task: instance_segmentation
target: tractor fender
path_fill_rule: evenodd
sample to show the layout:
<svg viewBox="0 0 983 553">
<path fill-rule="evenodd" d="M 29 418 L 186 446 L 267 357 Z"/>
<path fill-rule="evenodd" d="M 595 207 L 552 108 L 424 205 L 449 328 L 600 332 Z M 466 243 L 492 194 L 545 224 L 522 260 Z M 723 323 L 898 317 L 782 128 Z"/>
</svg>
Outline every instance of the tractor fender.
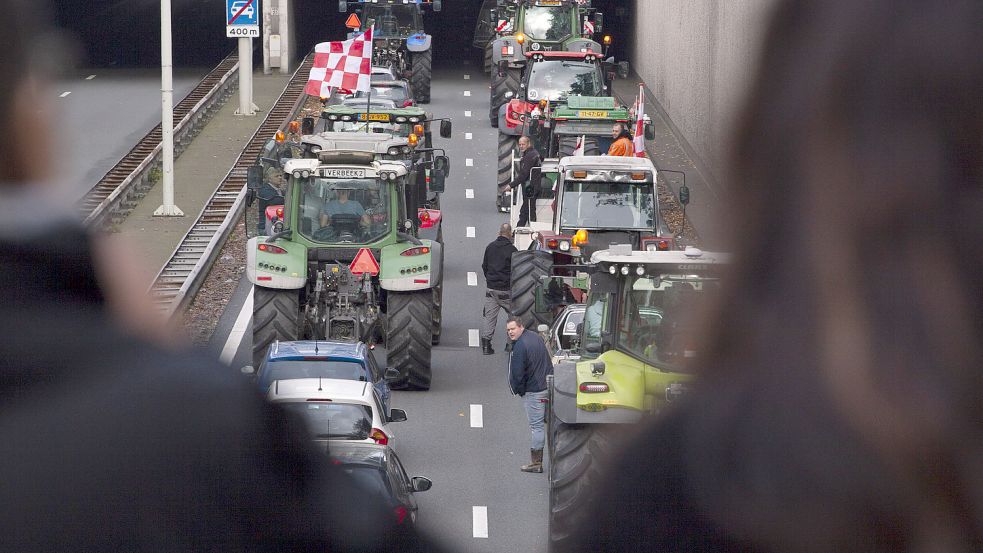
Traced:
<svg viewBox="0 0 983 553">
<path fill-rule="evenodd" d="M 572 361 L 562 361 L 554 365 L 552 402 L 550 408 L 560 421 L 569 424 L 621 424 L 637 422 L 642 416 L 642 412 L 637 410 L 615 407 L 596 412 L 585 411 L 577 407 L 578 384 L 577 379 L 576 363 Z"/>
<path fill-rule="evenodd" d="M 592 40 L 584 38 L 575 39 L 566 44 L 564 50 L 571 52 L 576 52 L 591 51 L 601 55 L 603 52 L 603 47 L 598 43 Z"/>
<path fill-rule="evenodd" d="M 406 42 L 407 49 L 411 52 L 423 52 L 429 50 L 431 47 L 431 43 L 432 39 L 431 35 L 424 34 L 414 34 L 407 37 Z"/>
<path fill-rule="evenodd" d="M 438 210 L 434 210 L 426 209 L 430 217 L 429 222 L 429 226 L 424 226 L 421 224 L 418 231 L 418 237 L 422 240 L 428 240 L 436 242 L 441 227 L 442 221 L 441 212 Z M 425 211 L 422 207 L 419 211 Z"/>
<path fill-rule="evenodd" d="M 492 71 L 496 71 L 495 67 L 501 60 L 507 60 L 510 64 L 517 64 L 525 62 L 523 46 L 516 40 L 514 36 L 501 37 L 495 40 L 492 45 L 492 62 L 493 64 Z M 512 55 L 503 55 L 502 51 L 503 47 L 512 47 Z"/>
<path fill-rule="evenodd" d="M 507 118 L 508 103 L 500 106 L 498 115 L 499 121 L 498 129 L 500 133 L 515 136 L 521 136 L 523 133 L 523 125 L 518 124 L 510 126 L 510 123 Z"/>
<path fill-rule="evenodd" d="M 384 290 L 401 292 L 430 289 L 439 284 L 441 278 L 440 267 L 443 256 L 442 245 L 438 242 L 430 240 L 420 240 L 421 245 L 403 242 L 383 247 L 380 253 L 380 285 Z M 405 251 L 424 246 L 430 249 L 429 253 L 409 256 L 400 255 Z"/>
<path fill-rule="evenodd" d="M 275 289 L 296 289 L 303 288 L 307 281 L 307 250 L 306 246 L 284 240 L 277 240 L 271 245 L 286 251 L 283 253 L 272 253 L 258 249 L 267 241 L 266 235 L 250 238 L 247 244 L 247 250 L 246 271 L 249 282 L 258 286 Z"/>
</svg>

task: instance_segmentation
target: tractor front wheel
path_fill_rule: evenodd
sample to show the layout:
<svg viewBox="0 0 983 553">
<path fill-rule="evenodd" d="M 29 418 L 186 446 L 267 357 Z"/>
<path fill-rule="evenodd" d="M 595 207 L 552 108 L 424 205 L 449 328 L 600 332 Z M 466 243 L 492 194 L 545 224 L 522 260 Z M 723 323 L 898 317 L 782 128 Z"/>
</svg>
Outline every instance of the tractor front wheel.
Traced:
<svg viewBox="0 0 983 553">
<path fill-rule="evenodd" d="M 422 104 L 429 104 L 431 96 L 432 62 L 432 48 L 426 51 L 412 54 L 412 75 L 410 80 L 415 102 Z"/>
<path fill-rule="evenodd" d="M 390 384 L 395 388 L 426 390 L 430 388 L 431 380 L 431 353 L 433 336 L 432 332 L 434 292 L 430 289 L 408 292 L 399 292 L 389 291 L 387 295 L 386 340 L 388 351 L 388 364 L 398 370 L 400 374 L 399 378 Z"/>
<path fill-rule="evenodd" d="M 519 83 L 520 79 L 518 71 L 513 69 L 507 69 L 503 75 L 499 75 L 496 68 L 492 72 L 490 95 L 490 109 L 489 114 L 491 126 L 495 128 L 499 127 L 499 108 L 509 102 L 510 98 L 514 98 L 519 88 Z M 513 93 L 510 97 L 505 94 L 510 91 Z"/>
<path fill-rule="evenodd" d="M 540 324 L 552 325 L 552 317 L 550 313 L 539 313 L 535 311 L 535 290 L 541 283 L 541 277 L 549 275 L 552 270 L 553 262 L 552 253 L 535 250 L 524 250 L 512 254 L 511 263 L 511 313 L 522 321 L 525 328 L 533 330 Z"/>
</svg>

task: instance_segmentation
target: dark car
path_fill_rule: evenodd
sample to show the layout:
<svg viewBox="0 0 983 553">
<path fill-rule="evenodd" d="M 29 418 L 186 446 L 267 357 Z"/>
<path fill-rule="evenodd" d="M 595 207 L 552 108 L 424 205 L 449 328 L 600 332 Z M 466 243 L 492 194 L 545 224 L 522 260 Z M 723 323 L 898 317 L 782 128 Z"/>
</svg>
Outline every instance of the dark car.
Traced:
<svg viewBox="0 0 983 553">
<path fill-rule="evenodd" d="M 355 442 L 331 441 L 328 451 L 328 455 L 332 463 L 339 465 L 343 473 L 353 479 L 354 484 L 368 494 L 389 507 L 398 524 L 415 524 L 418 508 L 414 493 L 430 490 L 432 483 L 428 478 L 419 476 L 409 478 L 394 450 L 388 446 Z"/>
<path fill-rule="evenodd" d="M 395 370 L 389 371 L 385 370 L 379 365 L 372 352 L 365 343 L 331 340 L 287 341 L 276 342 L 270 346 L 266 359 L 256 373 L 256 381 L 261 393 L 266 394 L 272 382 L 276 380 L 288 380 L 306 378 L 318 378 L 352 380 L 373 383 L 386 414 L 390 413 L 390 388 L 386 381 L 387 373 L 390 378 L 398 376 Z"/>
</svg>

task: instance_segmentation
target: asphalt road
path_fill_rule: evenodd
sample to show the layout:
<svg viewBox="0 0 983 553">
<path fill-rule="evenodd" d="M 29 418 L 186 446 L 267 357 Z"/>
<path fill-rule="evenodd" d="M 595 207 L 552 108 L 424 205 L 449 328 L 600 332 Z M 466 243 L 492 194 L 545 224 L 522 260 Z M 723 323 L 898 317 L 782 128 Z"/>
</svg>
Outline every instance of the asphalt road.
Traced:
<svg viewBox="0 0 983 553">
<path fill-rule="evenodd" d="M 59 176 L 69 184 L 68 188 L 78 199 L 86 193 L 149 131 L 161 122 L 161 75 L 159 69 L 126 69 L 95 68 L 87 70 L 80 70 L 73 76 L 54 83 L 49 89 L 54 97 L 48 104 L 54 107 L 59 127 L 57 134 L 59 151 L 67 153 L 67 158 L 59 158 Z M 173 82 L 175 104 L 185 97 L 210 69 L 206 68 L 179 69 L 175 68 Z"/>
<path fill-rule="evenodd" d="M 442 200 L 445 248 L 444 300 L 442 344 L 433 351 L 433 384 L 429 392 L 395 392 L 392 405 L 407 410 L 409 421 L 399 424 L 397 450 L 409 474 L 427 476 L 435 482 L 431 491 L 419 494 L 420 512 L 417 525 L 452 550 L 475 552 L 533 552 L 545 550 L 548 501 L 547 475 L 520 473 L 519 466 L 529 462 L 529 431 L 520 398 L 512 396 L 507 385 L 507 357 L 503 350 L 505 339 L 503 314 L 495 338 L 495 356 L 482 356 L 476 342 L 468 339 L 479 328 L 485 288 L 480 266 L 485 245 L 494 239 L 499 225 L 506 221 L 506 215 L 497 213 L 494 206 L 497 131 L 488 125 L 488 77 L 471 64 L 436 71 L 430 108 L 436 116 L 450 116 L 454 124 L 453 140 L 438 140 L 437 146 L 446 148 L 453 165 Z M 217 355 L 228 344 L 227 360 L 238 367 L 249 363 L 251 343 L 249 283 L 241 282 L 214 336 L 212 347 Z"/>
</svg>

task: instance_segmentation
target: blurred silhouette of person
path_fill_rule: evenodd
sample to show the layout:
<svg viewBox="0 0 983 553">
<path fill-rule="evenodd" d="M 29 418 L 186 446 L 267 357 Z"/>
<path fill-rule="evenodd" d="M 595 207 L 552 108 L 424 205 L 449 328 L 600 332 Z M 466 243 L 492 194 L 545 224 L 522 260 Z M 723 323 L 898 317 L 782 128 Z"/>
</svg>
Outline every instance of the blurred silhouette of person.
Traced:
<svg viewBox="0 0 983 553">
<path fill-rule="evenodd" d="M 73 213 L 71 196 L 53 182 L 52 109 L 44 100 L 55 96 L 45 85 L 45 62 L 67 54 L 44 24 L 49 18 L 43 3 L 21 0 L 0 0 L 0 7 L 8 26 L 0 59 L 0 129 L 8 138 L 0 142 L 0 287 L 4 292 L 0 350 L 0 473 L 0 549 L 7 551 L 384 551 L 397 547 L 419 550 L 412 531 L 397 526 L 390 512 L 359 490 L 310 449 L 301 431 L 259 396 L 237 372 L 189 352 L 173 350 L 177 340 L 159 320 L 127 257 L 110 238 L 85 232 Z M 14 139 L 30 128 L 30 140 Z"/>
<path fill-rule="evenodd" d="M 610 475 L 586 509 L 555 527 L 555 537 L 571 536 L 561 551 L 755 551 L 792 552 L 983 551 L 983 352 L 983 55 L 983 2 L 955 0 L 940 3 L 910 0 L 783 0 L 772 14 L 758 71 L 740 117 L 729 174 L 734 178 L 737 260 L 711 324 L 697 389 L 637 435 L 617 460 L 598 470 Z"/>
</svg>

